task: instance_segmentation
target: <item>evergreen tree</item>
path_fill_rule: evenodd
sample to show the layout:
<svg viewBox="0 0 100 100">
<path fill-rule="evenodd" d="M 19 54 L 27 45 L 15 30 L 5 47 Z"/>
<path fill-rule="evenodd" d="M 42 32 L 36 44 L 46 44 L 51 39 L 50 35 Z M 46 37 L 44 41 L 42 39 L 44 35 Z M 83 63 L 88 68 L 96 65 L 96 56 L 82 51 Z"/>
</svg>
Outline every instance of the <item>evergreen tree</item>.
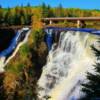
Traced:
<svg viewBox="0 0 100 100">
<path fill-rule="evenodd" d="M 95 69 L 95 73 L 94 74 L 89 72 L 87 74 L 87 79 L 90 81 L 81 85 L 84 87 L 82 89 L 83 93 L 85 93 L 85 95 L 82 99 L 81 97 L 81 100 L 100 100 L 100 51 L 96 49 L 96 48 L 92 46 L 92 48 L 97 58 L 97 61 L 95 65 L 94 64 Z"/>
<path fill-rule="evenodd" d="M 28 1 L 27 6 L 27 7 L 31 7 L 30 3 Z"/>
<path fill-rule="evenodd" d="M 14 21 L 14 18 L 12 10 L 9 8 L 8 9 L 8 10 L 5 15 L 5 21 L 7 24 L 8 25 L 13 25 Z"/>
<path fill-rule="evenodd" d="M 1 4 L 0 6 L 0 10 L 2 8 Z"/>
<path fill-rule="evenodd" d="M 57 7 L 57 16 L 60 17 L 64 17 L 64 10 L 62 4 L 58 4 L 60 5 Z"/>
<path fill-rule="evenodd" d="M 48 17 L 48 8 L 44 2 L 41 7 L 42 9 L 42 16 L 45 17 L 43 18 Z"/>
<path fill-rule="evenodd" d="M 16 25 L 20 25 L 21 23 L 21 14 L 20 16 L 21 12 L 19 7 L 16 7 L 15 9 L 15 13 L 14 22 L 15 20 L 14 24 Z"/>
<path fill-rule="evenodd" d="M 47 6 L 48 12 L 47 18 L 48 17 L 55 17 L 55 16 L 52 9 L 50 5 Z"/>
<path fill-rule="evenodd" d="M 0 7 L 0 24 L 4 23 L 3 22 L 3 17 L 4 19 L 3 14 L 3 10 L 1 4 Z"/>
</svg>

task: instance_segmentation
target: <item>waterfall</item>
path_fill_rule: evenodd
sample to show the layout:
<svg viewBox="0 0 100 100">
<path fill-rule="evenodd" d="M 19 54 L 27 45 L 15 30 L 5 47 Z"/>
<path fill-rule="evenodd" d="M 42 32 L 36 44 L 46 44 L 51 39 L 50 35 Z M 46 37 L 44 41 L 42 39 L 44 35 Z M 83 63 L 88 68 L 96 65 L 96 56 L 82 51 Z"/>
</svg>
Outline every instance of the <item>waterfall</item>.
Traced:
<svg viewBox="0 0 100 100">
<path fill-rule="evenodd" d="M 21 46 L 27 42 L 29 35 L 31 32 L 32 31 L 27 28 L 23 28 L 17 32 L 15 36 L 12 40 L 9 46 L 7 47 L 9 48 L 7 48 L 0 53 L 0 73 L 5 71 L 4 67 L 5 67 L 16 54 Z"/>
<path fill-rule="evenodd" d="M 90 33 L 82 32 L 76 31 L 78 32 L 72 31 L 68 31 L 66 32 L 61 32 L 59 42 L 56 48 L 55 43 L 52 47 L 52 50 L 49 52 L 47 64 L 43 67 L 42 75 L 38 81 L 38 96 L 39 100 L 77 100 L 81 97 L 80 96 L 84 95 L 81 91 L 81 86 L 80 84 L 86 81 L 86 72 L 89 71 L 93 72 L 93 64 L 94 64 L 96 59 L 94 53 L 93 55 L 93 51 L 91 49 L 91 45 L 93 45 L 97 42 L 98 38 L 96 35 L 91 35 Z"/>
</svg>

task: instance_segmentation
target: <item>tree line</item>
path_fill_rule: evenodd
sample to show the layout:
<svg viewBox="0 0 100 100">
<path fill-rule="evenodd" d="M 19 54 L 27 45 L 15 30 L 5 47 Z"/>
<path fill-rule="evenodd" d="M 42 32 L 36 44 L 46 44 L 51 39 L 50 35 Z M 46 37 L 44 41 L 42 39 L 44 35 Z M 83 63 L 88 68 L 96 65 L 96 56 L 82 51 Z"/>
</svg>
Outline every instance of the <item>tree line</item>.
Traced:
<svg viewBox="0 0 100 100">
<path fill-rule="evenodd" d="M 32 11 L 30 10 L 32 10 L 30 6 L 25 7 L 21 6 L 21 7 L 18 6 L 14 8 L 9 8 L 3 9 L 5 8 L 0 7 L 0 25 L 6 26 L 13 25 L 27 25 L 31 24 Z"/>
<path fill-rule="evenodd" d="M 5 25 L 3 26 L 7 25 L 5 26 L 9 25 L 7 26 L 12 25 L 30 25 L 32 21 L 32 16 L 36 15 L 35 14 L 35 9 L 37 9 L 37 11 L 41 16 L 41 17 L 45 18 L 43 17 L 87 17 L 92 16 L 90 17 L 94 16 L 92 17 L 98 16 L 99 18 L 100 14 L 100 11 L 95 9 L 96 10 L 85 10 L 77 8 L 62 8 L 64 7 L 60 4 L 56 7 L 51 7 L 50 5 L 46 5 L 44 2 L 42 5 L 35 7 L 30 6 L 30 4 L 28 4 L 28 5 L 24 7 L 23 5 L 21 6 L 17 6 L 13 8 L 2 8 L 2 6 L 0 6 L 0 25 Z M 40 11 L 41 8 L 41 13 Z"/>
</svg>

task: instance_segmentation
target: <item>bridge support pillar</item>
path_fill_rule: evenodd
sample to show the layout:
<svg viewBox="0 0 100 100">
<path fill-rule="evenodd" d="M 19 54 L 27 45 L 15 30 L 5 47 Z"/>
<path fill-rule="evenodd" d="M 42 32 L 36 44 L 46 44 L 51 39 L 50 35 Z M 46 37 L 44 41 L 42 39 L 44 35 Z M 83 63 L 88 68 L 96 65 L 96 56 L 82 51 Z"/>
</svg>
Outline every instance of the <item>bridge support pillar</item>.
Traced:
<svg viewBox="0 0 100 100">
<path fill-rule="evenodd" d="M 50 25 L 53 23 L 51 19 L 49 22 Z"/>
<path fill-rule="evenodd" d="M 81 22 L 80 20 L 77 20 L 77 28 L 80 28 Z"/>
<path fill-rule="evenodd" d="M 86 25 L 84 21 L 77 20 L 77 28 L 85 28 Z"/>
</svg>

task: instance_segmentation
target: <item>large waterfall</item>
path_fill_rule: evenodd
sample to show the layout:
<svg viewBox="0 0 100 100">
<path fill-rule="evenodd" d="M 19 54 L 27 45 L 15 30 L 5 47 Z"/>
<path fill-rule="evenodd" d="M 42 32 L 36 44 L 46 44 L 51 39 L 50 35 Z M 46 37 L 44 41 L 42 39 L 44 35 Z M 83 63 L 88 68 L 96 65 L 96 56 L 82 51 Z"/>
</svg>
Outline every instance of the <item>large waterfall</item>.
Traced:
<svg viewBox="0 0 100 100">
<path fill-rule="evenodd" d="M 93 72 L 93 64 L 94 64 L 96 59 L 94 54 L 92 50 L 91 49 L 91 45 L 95 45 L 98 39 L 96 38 L 99 38 L 95 35 L 91 35 L 90 33 L 82 32 L 76 31 L 78 32 L 72 31 L 69 31 L 65 32 L 61 32 L 59 42 L 58 44 L 53 44 L 52 49 L 49 53 L 48 58 L 47 64 L 43 67 L 43 71 L 41 76 L 37 84 L 38 84 L 38 96 L 39 100 L 78 100 L 81 96 L 85 95 L 81 92 L 81 86 L 80 84 L 86 81 L 86 72 L 89 71 Z"/>
</svg>

